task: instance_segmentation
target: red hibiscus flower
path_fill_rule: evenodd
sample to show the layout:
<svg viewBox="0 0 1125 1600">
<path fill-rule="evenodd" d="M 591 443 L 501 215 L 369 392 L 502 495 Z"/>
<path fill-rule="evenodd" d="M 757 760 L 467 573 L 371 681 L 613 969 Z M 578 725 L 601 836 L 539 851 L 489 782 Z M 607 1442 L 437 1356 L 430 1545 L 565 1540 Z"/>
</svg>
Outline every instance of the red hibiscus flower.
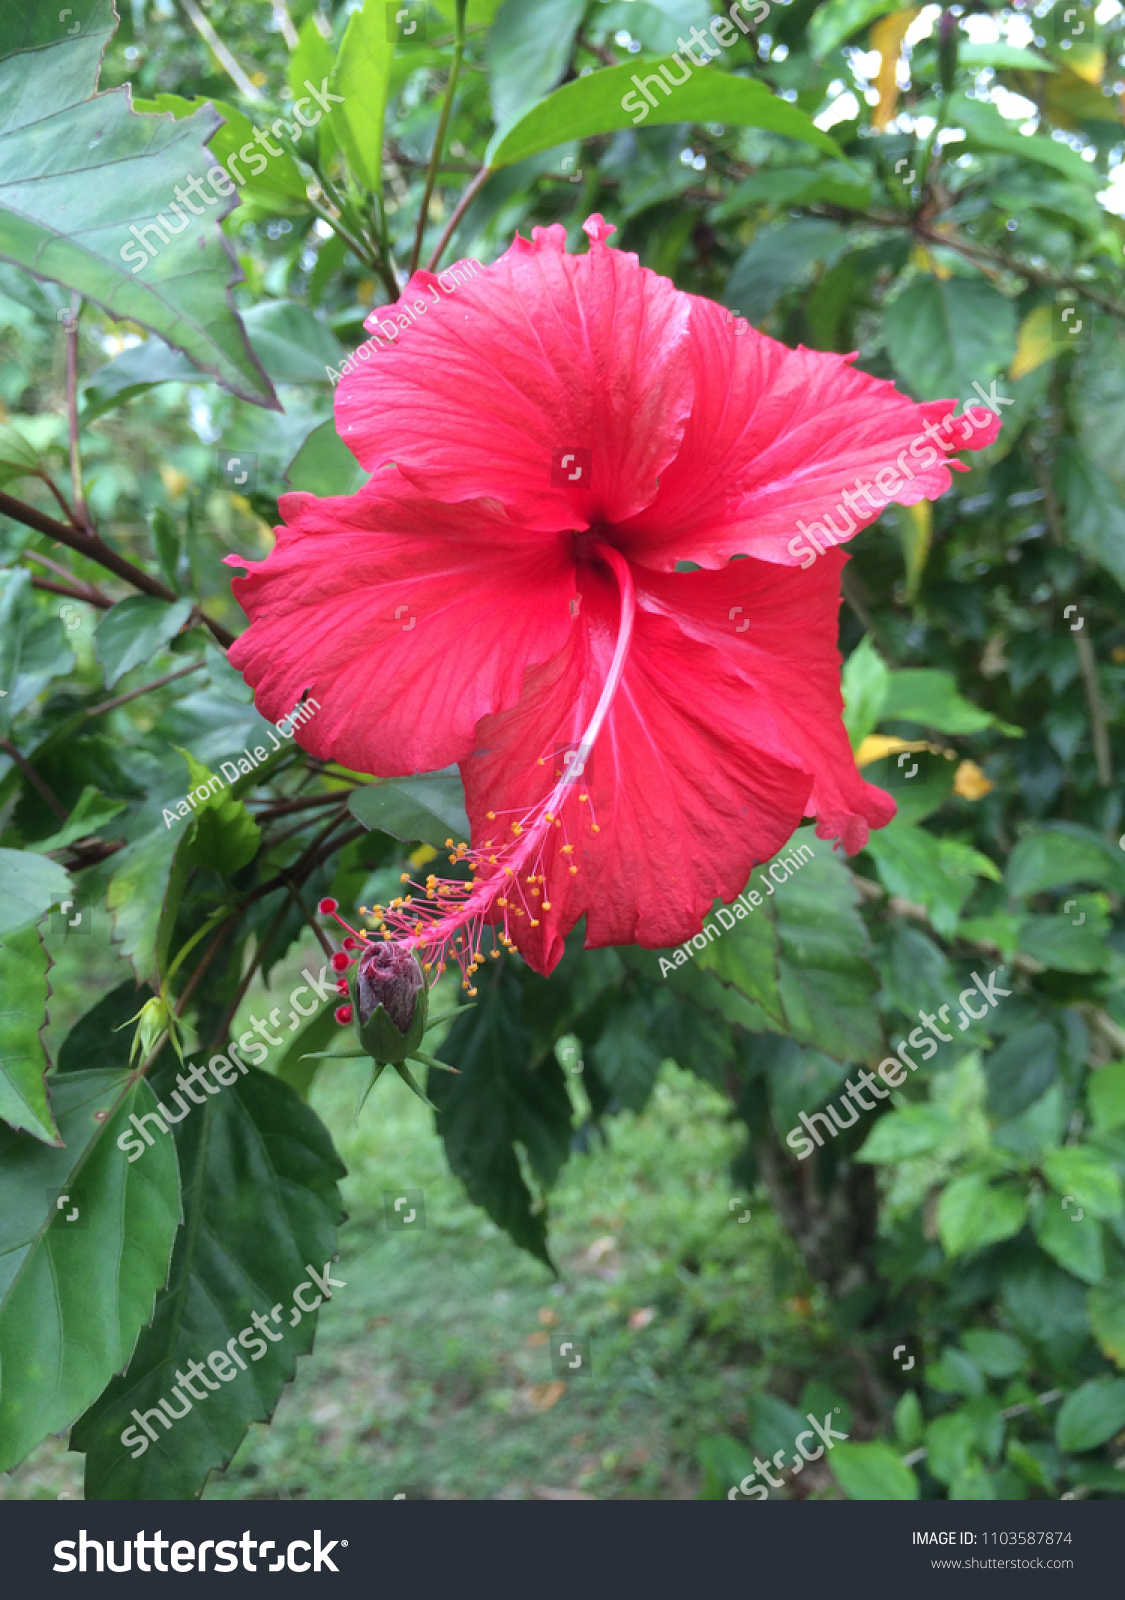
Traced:
<svg viewBox="0 0 1125 1600">
<path fill-rule="evenodd" d="M 732 321 L 719 305 L 681 291 L 605 241 L 611 229 L 596 215 L 587 222 L 588 254 L 568 255 L 563 227 L 538 228 L 487 269 L 415 274 L 398 304 L 367 319 L 374 338 L 353 358 L 337 392 L 337 428 L 372 479 L 351 498 L 286 495 L 275 551 L 232 585 L 252 622 L 230 653 L 274 721 L 309 691 L 321 707 L 299 735 L 308 750 L 377 776 L 403 775 L 460 764 L 473 836 L 452 852 L 473 877 L 437 880 L 377 911 L 380 928 L 433 964 L 453 954 L 470 984 L 485 926 L 544 974 L 558 962 L 567 932 L 585 915 L 587 945 L 670 946 L 697 932 L 716 896 L 732 901 L 756 864 L 780 850 L 805 815 L 851 853 L 894 814 L 893 800 L 858 776 L 843 726 L 837 630 L 843 539 L 872 520 L 889 498 L 910 504 L 949 488 L 951 451 L 990 444 L 999 422 L 988 410 L 951 422 L 955 400 L 916 404 L 838 355 L 790 349 Z"/>
</svg>

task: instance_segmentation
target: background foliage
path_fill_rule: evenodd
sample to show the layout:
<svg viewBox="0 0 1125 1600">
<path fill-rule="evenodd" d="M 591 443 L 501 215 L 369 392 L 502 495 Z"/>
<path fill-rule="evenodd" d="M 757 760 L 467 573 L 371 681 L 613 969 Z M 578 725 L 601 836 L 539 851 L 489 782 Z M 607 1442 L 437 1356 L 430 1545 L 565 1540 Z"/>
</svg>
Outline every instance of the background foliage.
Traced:
<svg viewBox="0 0 1125 1600">
<path fill-rule="evenodd" d="M 0 22 L 0 982 L 0 1471 L 70 1427 L 90 1497 L 195 1495 L 273 1409 L 312 1339 L 312 1319 L 248 1382 L 209 1397 L 206 1429 L 185 1422 L 135 1467 L 116 1441 L 133 1407 L 170 1392 L 177 1364 L 205 1354 L 334 1253 L 355 1289 L 321 1311 L 338 1376 L 371 1329 L 371 1281 L 393 1282 L 409 1243 L 376 1230 L 379 1189 L 426 1182 L 432 1255 L 410 1257 L 410 1306 L 434 1294 L 443 1243 L 472 1236 L 472 1211 L 434 1160 L 433 1134 L 383 1083 L 351 1127 L 352 1065 L 299 1059 L 334 1038 L 328 1004 L 247 1075 L 131 1165 L 116 1137 L 174 1087 L 177 1042 L 201 1060 L 275 1007 L 324 959 L 309 906 L 329 891 L 346 907 L 378 897 L 458 826 L 456 779 L 372 783 L 288 745 L 175 828 L 162 817 L 207 770 L 269 739 L 223 649 L 242 625 L 221 556 L 265 553 L 286 487 L 341 494 L 360 481 L 332 426 L 330 376 L 414 258 L 495 258 L 517 230 L 603 211 L 641 261 L 786 342 L 846 352 L 917 397 L 1002 395 L 1003 434 L 936 507 L 892 508 L 852 543 L 841 620 L 849 730 L 866 776 L 895 788 L 900 815 L 852 860 L 823 848 L 753 917 L 665 979 L 657 952 L 571 950 L 549 982 L 509 959 L 438 1049 L 462 1076 L 429 1075 L 444 1163 L 492 1225 L 481 1269 L 494 1300 L 420 1362 L 436 1419 L 483 1417 L 465 1452 L 497 1463 L 472 1473 L 434 1450 L 396 1455 L 393 1468 L 450 1493 L 499 1492 L 548 1445 L 518 1422 L 586 1407 L 568 1473 L 591 1492 L 727 1495 L 761 1452 L 789 1451 L 808 1411 L 839 1409 L 848 1441 L 777 1493 L 966 1499 L 1120 1495 L 1125 1434 L 1125 947 L 1122 940 L 1125 627 L 1122 16 L 1119 4 L 899 9 L 884 0 L 777 3 L 635 129 L 620 97 L 710 14 L 702 0 L 470 0 L 463 38 L 453 0 L 411 6 L 399 37 L 386 7 L 132 0 L 116 25 L 109 0 L 83 0 L 69 35 L 51 8 Z M 136 276 L 119 259 L 128 229 L 167 209 L 175 187 L 286 113 L 307 79 L 344 99 Z M 972 982 L 1000 969 L 1009 994 L 840 1136 L 799 1162 L 784 1135 Z M 504 1326 L 540 1353 L 555 1262 L 577 1332 L 599 1338 L 593 1384 L 497 1382 L 472 1355 Z M 613 1447 L 592 1395 L 627 1429 L 655 1396 L 666 1437 Z M 221 1492 L 285 1484 L 251 1439 Z M 381 1481 L 309 1469 L 312 1493 L 379 1494 Z M 280 1440 L 314 1451 L 317 1409 Z M 355 1217 L 338 1240 L 342 1151 Z M 81 1195 L 81 1231 L 55 1202 Z M 42 1493 L 33 1465 L 9 1487 Z M 373 1402 L 372 1438 L 396 1426 Z M 649 1191 L 673 1191 L 656 1226 Z"/>
</svg>

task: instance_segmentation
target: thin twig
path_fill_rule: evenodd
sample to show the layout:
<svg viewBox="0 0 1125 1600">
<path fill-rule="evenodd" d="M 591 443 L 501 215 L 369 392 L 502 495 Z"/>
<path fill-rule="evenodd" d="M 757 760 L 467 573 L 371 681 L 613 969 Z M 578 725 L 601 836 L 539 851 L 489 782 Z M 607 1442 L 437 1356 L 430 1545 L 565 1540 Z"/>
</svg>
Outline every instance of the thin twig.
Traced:
<svg viewBox="0 0 1125 1600">
<path fill-rule="evenodd" d="M 1089 638 L 1084 631 L 1076 633 L 1075 640 L 1079 663 L 1084 685 L 1091 726 L 1092 740 L 1100 785 L 1108 789 L 1113 783 L 1113 769 L 1106 715 L 1099 688 L 1095 655 Z"/>
<path fill-rule="evenodd" d="M 330 793 L 307 797 L 272 800 L 266 795 L 254 803 L 262 803 L 265 808 L 257 813 L 257 820 L 271 820 L 276 817 L 333 804 L 346 797 L 349 791 L 345 790 L 338 790 Z"/>
<path fill-rule="evenodd" d="M 453 234 L 476 195 L 493 170 L 487 166 L 483 166 L 466 187 L 453 212 L 444 232 L 427 265 L 427 271 L 434 272 Z"/>
<path fill-rule="evenodd" d="M 9 739 L 0 739 L 0 749 L 6 753 L 64 824 L 68 819 L 68 813 L 49 786 Z"/>
<path fill-rule="evenodd" d="M 97 599 L 75 587 L 38 576 L 33 574 L 31 580 L 33 588 L 65 596 L 82 603 L 89 603 L 104 609 L 110 608 L 113 602 L 102 596 Z"/>
<path fill-rule="evenodd" d="M 6 493 L 0 492 L 0 513 L 93 560 L 143 593 L 173 603 L 179 598 L 172 590 L 114 551 L 96 533 L 84 534 L 43 513 Z M 219 644 L 226 648 L 235 642 L 235 635 L 205 613 L 201 613 L 201 619 Z"/>
<path fill-rule="evenodd" d="M 291 893 L 325 954 L 330 957 L 334 953 L 330 942 L 322 927 L 318 924 L 312 911 L 296 882 L 290 882 Z"/>
<path fill-rule="evenodd" d="M 135 689 L 86 710 L 85 716 L 89 718 L 111 711 L 149 692 L 160 688 L 178 679 L 202 669 L 207 664 L 200 660 Z"/>
<path fill-rule="evenodd" d="M 181 1016 L 221 944 L 238 920 L 238 912 L 233 912 L 218 927 L 188 979 L 180 996 L 172 1008 L 175 1016 Z M 151 1053 L 131 1075 L 130 1083 L 146 1075 L 161 1052 L 169 1036 L 166 1029 L 158 1040 Z"/>
<path fill-rule="evenodd" d="M 82 590 L 82 598 L 88 603 L 103 609 L 111 608 L 114 602 L 92 583 L 78 579 L 64 567 L 50 558 L 36 551 L 26 548 L 21 553 L 21 559 L 30 560 L 56 573 L 58 577 L 73 586 L 76 595 Z"/>
<path fill-rule="evenodd" d="M 465 15 L 467 0 L 456 0 L 456 38 L 448 82 L 426 176 L 418 217 L 414 243 L 410 258 L 408 278 L 412 277 L 419 264 L 430 202 L 437 178 L 437 169 L 441 159 L 465 46 Z"/>
<path fill-rule="evenodd" d="M 246 99 L 257 101 L 262 98 L 259 92 L 218 35 L 210 22 L 197 7 L 194 0 L 181 0 L 184 9 L 192 23 Z"/>
<path fill-rule="evenodd" d="M 84 494 L 79 432 L 77 400 L 77 352 L 78 332 L 82 301 L 78 293 L 72 293 L 70 315 L 64 324 L 66 344 L 66 376 L 69 452 L 73 509 L 73 520 L 78 527 L 90 533 L 94 531 Z"/>
</svg>

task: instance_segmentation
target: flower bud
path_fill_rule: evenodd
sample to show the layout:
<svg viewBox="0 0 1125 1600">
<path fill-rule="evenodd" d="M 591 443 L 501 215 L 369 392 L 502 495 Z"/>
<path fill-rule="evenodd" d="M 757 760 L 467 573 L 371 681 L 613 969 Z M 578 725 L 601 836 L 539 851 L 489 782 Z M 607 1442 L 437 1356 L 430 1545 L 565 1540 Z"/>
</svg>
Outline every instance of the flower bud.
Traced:
<svg viewBox="0 0 1125 1600">
<path fill-rule="evenodd" d="M 363 1048 L 374 1060 L 384 1063 L 401 1063 L 420 1046 L 426 1027 L 428 1011 L 428 992 L 421 967 L 412 953 L 391 942 L 376 942 L 366 945 L 351 973 L 350 991 L 354 1009 L 354 1022 Z"/>
</svg>

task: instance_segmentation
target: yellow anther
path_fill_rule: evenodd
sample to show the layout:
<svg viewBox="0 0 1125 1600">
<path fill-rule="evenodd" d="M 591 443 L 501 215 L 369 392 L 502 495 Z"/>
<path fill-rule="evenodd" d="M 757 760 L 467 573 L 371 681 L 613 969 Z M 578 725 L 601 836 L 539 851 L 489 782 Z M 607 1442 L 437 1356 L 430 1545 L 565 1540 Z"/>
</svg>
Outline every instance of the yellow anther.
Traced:
<svg viewBox="0 0 1125 1600">
<path fill-rule="evenodd" d="M 496 813 L 493 811 L 488 811 L 486 814 L 488 820 L 496 820 Z"/>
<path fill-rule="evenodd" d="M 601 832 L 600 825 L 596 824 L 591 824 L 591 831 L 596 832 Z"/>
<path fill-rule="evenodd" d="M 578 870 L 577 867 L 572 865 L 569 869 L 570 875 L 577 875 Z"/>
<path fill-rule="evenodd" d="M 579 797 L 580 803 L 588 802 L 589 797 L 588 794 L 581 794 Z"/>
<path fill-rule="evenodd" d="M 552 909 L 552 905 L 551 902 L 545 900 L 543 903 L 542 908 L 544 911 L 548 911 Z"/>
<path fill-rule="evenodd" d="M 561 847 L 561 853 L 568 854 L 572 854 L 574 850 L 574 846 L 571 844 L 567 844 Z"/>
<path fill-rule="evenodd" d="M 453 848 L 454 842 L 452 838 L 448 838 L 445 842 L 445 848 Z"/>
<path fill-rule="evenodd" d="M 538 927 L 540 924 L 537 919 L 531 919 L 530 925 L 533 927 Z"/>
<path fill-rule="evenodd" d="M 518 836 L 522 834 L 523 829 L 520 823 L 513 821 L 510 826 L 514 835 Z"/>
<path fill-rule="evenodd" d="M 405 873 L 400 875 L 400 882 L 404 883 L 408 883 L 410 881 L 409 874 Z"/>
</svg>

